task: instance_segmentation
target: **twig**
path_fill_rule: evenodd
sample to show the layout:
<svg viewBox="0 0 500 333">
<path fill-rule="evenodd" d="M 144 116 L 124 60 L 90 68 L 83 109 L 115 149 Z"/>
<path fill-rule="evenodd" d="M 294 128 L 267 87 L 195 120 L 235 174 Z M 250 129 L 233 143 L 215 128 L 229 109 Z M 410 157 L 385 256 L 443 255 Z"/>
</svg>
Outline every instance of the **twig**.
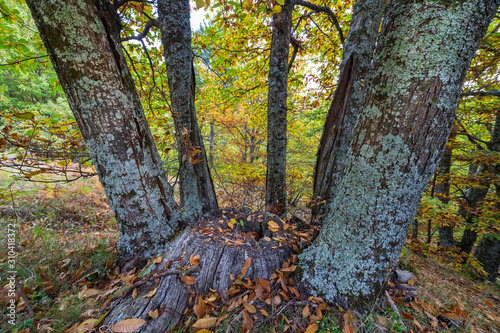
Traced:
<svg viewBox="0 0 500 333">
<path fill-rule="evenodd" d="M 396 313 L 399 319 L 400 323 L 402 326 L 406 327 L 406 326 L 403 321 L 400 313 L 397 307 L 391 298 L 387 290 L 385 290 L 385 294 L 388 301 L 391 306 L 392 310 Z"/>
<path fill-rule="evenodd" d="M 19 294 L 23 300 L 26 305 L 26 306 L 31 317 L 35 317 L 35 314 L 31 306 L 27 297 L 22 290 L 22 286 L 21 283 L 17 283 L 16 286 L 17 289 Z"/>
</svg>

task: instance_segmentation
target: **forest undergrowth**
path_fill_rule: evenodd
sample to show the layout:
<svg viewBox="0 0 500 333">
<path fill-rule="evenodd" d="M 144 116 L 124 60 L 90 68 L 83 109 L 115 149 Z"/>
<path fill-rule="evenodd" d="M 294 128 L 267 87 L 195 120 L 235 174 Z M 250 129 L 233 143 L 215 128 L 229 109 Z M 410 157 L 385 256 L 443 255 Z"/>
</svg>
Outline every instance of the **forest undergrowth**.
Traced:
<svg viewBox="0 0 500 333">
<path fill-rule="evenodd" d="M 97 178 L 76 181 L 68 184 L 13 181 L 9 174 L 1 173 L 0 219 L 2 224 L 0 235 L 0 301 L 1 305 L 0 332 L 125 332 L 133 328 L 133 321 L 121 326 L 107 327 L 100 325 L 112 300 L 118 298 L 129 288 L 145 278 L 143 264 L 125 273 L 115 248 L 118 238 L 118 229 Z M 332 332 L 500 332 L 500 285 L 485 280 L 476 264 L 457 255 L 452 251 L 437 248 L 434 243 L 428 244 L 408 238 L 400 260 L 400 268 L 412 272 L 415 276 L 408 283 L 414 286 L 418 295 L 413 297 L 404 292 L 390 291 L 392 306 L 382 294 L 378 307 L 362 313 L 355 309 L 345 309 L 328 305 L 321 298 L 301 296 L 295 283 L 296 253 L 268 281 L 244 279 L 244 266 L 240 276 L 234 277 L 234 283 L 225 297 L 214 292 L 204 295 L 191 294 L 190 305 L 179 325 L 169 331 L 178 332 Z M 15 326 L 10 325 L 7 306 L 8 281 L 7 225 L 15 225 L 16 241 L 15 273 L 18 284 Z M 294 230 L 298 221 L 307 221 L 305 204 L 299 204 L 282 220 Z M 314 228 L 296 232 L 304 242 L 310 241 Z M 169 309 L 160 308 L 148 314 L 152 319 Z M 159 258 L 151 258 L 145 267 L 153 266 Z M 191 258 L 190 265 L 197 265 L 197 258 Z M 131 290 L 132 297 L 137 297 L 137 290 Z M 154 282 L 150 294 L 154 295 Z"/>
</svg>

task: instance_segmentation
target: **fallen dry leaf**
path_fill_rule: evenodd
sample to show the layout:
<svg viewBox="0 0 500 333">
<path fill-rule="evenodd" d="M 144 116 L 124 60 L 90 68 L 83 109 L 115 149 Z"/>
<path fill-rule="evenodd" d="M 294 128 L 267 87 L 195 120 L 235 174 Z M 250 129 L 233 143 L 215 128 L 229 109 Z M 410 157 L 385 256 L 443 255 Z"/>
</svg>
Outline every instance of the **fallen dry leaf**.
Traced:
<svg viewBox="0 0 500 333">
<path fill-rule="evenodd" d="M 154 309 L 156 310 L 150 311 L 149 310 L 148 314 L 151 318 L 155 319 L 158 318 L 159 314 L 158 309 Z"/>
<path fill-rule="evenodd" d="M 157 291 L 157 288 L 155 288 L 152 290 L 147 294 L 142 297 L 144 298 L 149 298 L 155 295 Z"/>
<path fill-rule="evenodd" d="M 111 326 L 111 330 L 115 332 L 122 333 L 130 333 L 135 331 L 145 324 L 146 321 L 142 319 L 136 318 L 132 319 L 127 319 L 120 322 L 116 324 Z"/>
<path fill-rule="evenodd" d="M 194 266 L 197 265 L 199 265 L 200 256 L 199 254 L 194 256 L 192 254 L 190 257 L 190 264 Z"/>
<path fill-rule="evenodd" d="M 198 319 L 192 327 L 197 328 L 204 329 L 208 328 L 212 326 L 216 323 L 217 319 L 218 318 L 212 317 L 206 317 L 208 318 L 204 318 Z"/>
<path fill-rule="evenodd" d="M 187 285 L 194 285 L 194 284 L 196 281 L 194 277 L 190 276 L 181 276 L 181 281 Z"/>
<path fill-rule="evenodd" d="M 310 324 L 307 328 L 305 332 L 306 333 L 313 333 L 317 332 L 318 328 L 318 324 L 316 323 L 312 323 L 314 324 Z"/>
</svg>

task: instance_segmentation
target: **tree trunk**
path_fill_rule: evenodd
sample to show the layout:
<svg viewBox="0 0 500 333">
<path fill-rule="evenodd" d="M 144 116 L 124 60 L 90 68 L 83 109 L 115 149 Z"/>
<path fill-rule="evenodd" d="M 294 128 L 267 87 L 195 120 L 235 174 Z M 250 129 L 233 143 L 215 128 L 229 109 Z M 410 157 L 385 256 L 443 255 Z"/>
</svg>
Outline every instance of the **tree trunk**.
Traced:
<svg viewBox="0 0 500 333">
<path fill-rule="evenodd" d="M 162 262 L 158 266 L 158 275 L 165 271 L 164 265 L 167 264 L 169 272 L 181 272 L 162 277 L 158 284 L 154 283 L 150 288 L 141 290 L 135 300 L 131 298 L 116 301 L 117 304 L 105 320 L 105 324 L 111 325 L 128 317 L 133 318 L 142 318 L 148 321 L 141 327 L 140 332 L 162 332 L 177 325 L 183 312 L 187 306 L 192 290 L 198 295 L 208 294 L 210 288 L 217 290 L 219 295 L 225 295 L 232 283 L 231 275 L 241 280 L 241 271 L 246 261 L 250 257 L 250 265 L 243 278 L 254 279 L 269 279 L 276 269 L 280 268 L 285 260 L 289 258 L 291 251 L 291 245 L 290 240 L 297 239 L 290 231 L 283 231 L 283 223 L 280 218 L 269 219 L 265 214 L 254 214 L 250 216 L 241 213 L 236 215 L 224 213 L 222 224 L 218 218 L 206 219 L 197 224 L 187 227 L 170 245 L 164 255 Z M 182 268 L 190 264 L 190 256 L 200 255 L 199 264 L 191 267 L 196 271 L 185 275 L 193 276 L 196 282 L 192 287 L 181 281 Z M 156 319 L 149 317 L 148 312 L 162 307 L 167 310 Z M 280 231 L 272 232 L 267 228 L 267 223 L 273 219 L 280 227 Z M 156 294 L 150 298 L 141 297 L 153 288 L 157 288 Z M 232 228 L 227 227 L 231 217 L 238 221 Z M 283 243 L 273 239 L 278 237 L 289 240 Z M 233 243 L 238 239 L 244 243 L 239 245 Z M 253 234 L 255 238 L 248 238 L 249 234 Z M 224 231 L 215 231 L 220 228 Z M 244 222 L 242 227 L 240 221 Z"/>
<path fill-rule="evenodd" d="M 325 214 L 329 207 L 339 184 L 348 150 L 361 107 L 363 103 L 366 85 L 364 84 L 371 63 L 382 18 L 385 0 L 368 0 L 366 1 L 356 1 L 353 10 L 353 14 L 348 35 L 345 43 L 339 79 L 333 100 L 329 109 L 318 151 L 313 184 L 312 217 L 312 222 L 316 223 L 319 216 Z"/>
<path fill-rule="evenodd" d="M 157 251 L 173 236 L 180 218 L 180 210 L 176 204 L 152 136 L 149 129 L 133 80 L 127 67 L 121 48 L 117 15 L 111 4 L 89 0 L 27 0 L 28 4 L 77 122 L 110 204 L 114 212 L 120 232 L 119 253 L 126 258 L 131 257 L 141 249 L 148 255 Z"/>
<path fill-rule="evenodd" d="M 447 204 L 449 203 L 450 187 L 449 176 L 451 169 L 452 156 L 453 148 L 447 145 L 444 150 L 439 163 L 437 173 L 438 177 L 438 181 L 435 188 L 435 193 L 436 195 L 442 203 Z M 453 225 L 446 225 L 438 227 L 439 239 L 439 246 L 455 247 L 455 243 L 453 235 L 454 227 Z"/>
<path fill-rule="evenodd" d="M 497 229 L 494 233 L 483 236 L 474 255 L 483 265 L 484 270 L 488 273 L 488 279 L 491 281 L 495 281 L 498 274 L 498 270 L 500 263 L 500 241 L 499 232 Z M 487 145 L 489 151 L 499 153 L 500 151 L 500 109 L 497 113 L 494 126 L 491 135 L 491 139 Z M 494 173 L 497 177 L 500 176 L 500 164 L 496 164 L 491 167 Z M 500 200 L 500 182 L 498 182 L 493 185 L 495 185 L 497 200 Z M 500 207 L 497 203 L 497 210 L 500 211 Z"/>
<path fill-rule="evenodd" d="M 203 213 L 218 209 L 217 199 L 207 160 L 205 149 L 195 110 L 195 75 L 193 63 L 193 54 L 191 44 L 190 9 L 188 0 L 159 0 L 158 8 L 161 31 L 161 36 L 165 57 L 172 109 L 179 152 L 179 173 L 181 205 L 185 210 L 184 214 L 187 219 L 195 220 Z"/>
<path fill-rule="evenodd" d="M 475 257 L 483 264 L 483 268 L 488 274 L 488 280 L 494 282 L 498 274 L 498 270 L 500 266 L 500 239 L 498 239 L 498 234 L 496 235 L 485 235 L 481 240 L 474 254 Z"/>
<path fill-rule="evenodd" d="M 464 78 L 473 56 L 498 6 L 499 1 L 464 1 L 445 4 L 439 1 L 405 2 L 390 0 L 387 6 L 370 74 L 364 103 L 343 163 L 344 167 L 326 213 L 321 219 L 323 226 L 313 245 L 304 251 L 300 258 L 303 286 L 311 293 L 342 306 L 371 305 L 381 293 L 391 270 L 396 267 L 407 232 L 416 211 L 424 189 L 435 170 L 451 129 Z M 340 117 L 336 119 L 342 127 L 345 119 Z"/>
<path fill-rule="evenodd" d="M 488 193 L 490 185 L 489 181 L 483 181 L 477 186 L 471 186 L 467 192 L 465 202 L 461 206 L 458 213 L 465 221 L 466 228 L 464 231 L 463 236 L 458 246 L 462 252 L 469 254 L 471 251 L 477 239 L 477 232 L 473 229 L 475 225 L 475 220 L 478 216 L 478 210 L 485 199 Z M 487 167 L 481 166 L 478 176 L 484 176 L 487 172 Z"/>
<path fill-rule="evenodd" d="M 286 0 L 283 5 L 279 14 L 273 14 L 273 30 L 270 55 L 268 81 L 267 132 L 267 163 L 266 186 L 266 209 L 277 214 L 283 214 L 286 210 L 286 159 L 287 137 L 287 89 L 288 67 L 289 47 L 291 38 L 292 22 L 292 17 L 294 5 L 292 0 Z"/>
</svg>

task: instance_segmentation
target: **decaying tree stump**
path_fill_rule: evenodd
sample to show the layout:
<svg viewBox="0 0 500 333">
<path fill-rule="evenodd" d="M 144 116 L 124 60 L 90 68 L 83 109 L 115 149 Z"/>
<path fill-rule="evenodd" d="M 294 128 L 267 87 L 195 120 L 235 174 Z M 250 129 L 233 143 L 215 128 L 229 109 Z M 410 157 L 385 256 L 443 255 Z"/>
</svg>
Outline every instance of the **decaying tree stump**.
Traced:
<svg viewBox="0 0 500 333">
<path fill-rule="evenodd" d="M 218 217 L 203 218 L 195 225 L 189 226 L 168 245 L 160 263 L 149 266 L 150 272 L 146 278 L 152 282 L 138 287 L 138 292 L 135 299 L 129 294 L 109 304 L 112 309 L 103 324 L 112 325 L 128 318 L 140 318 L 147 321 L 140 329 L 140 332 L 162 332 L 177 325 L 192 293 L 203 295 L 214 289 L 223 297 L 235 279 L 240 275 L 250 279 L 268 279 L 290 256 L 293 244 L 299 243 L 301 239 L 293 227 L 278 217 L 267 213 L 257 213 L 251 214 L 227 212 Z M 155 319 L 151 318 L 148 313 L 159 308 L 159 316 Z M 156 288 L 156 293 L 151 297 L 142 297 Z M 242 272 L 245 263 L 250 266 Z"/>
</svg>

